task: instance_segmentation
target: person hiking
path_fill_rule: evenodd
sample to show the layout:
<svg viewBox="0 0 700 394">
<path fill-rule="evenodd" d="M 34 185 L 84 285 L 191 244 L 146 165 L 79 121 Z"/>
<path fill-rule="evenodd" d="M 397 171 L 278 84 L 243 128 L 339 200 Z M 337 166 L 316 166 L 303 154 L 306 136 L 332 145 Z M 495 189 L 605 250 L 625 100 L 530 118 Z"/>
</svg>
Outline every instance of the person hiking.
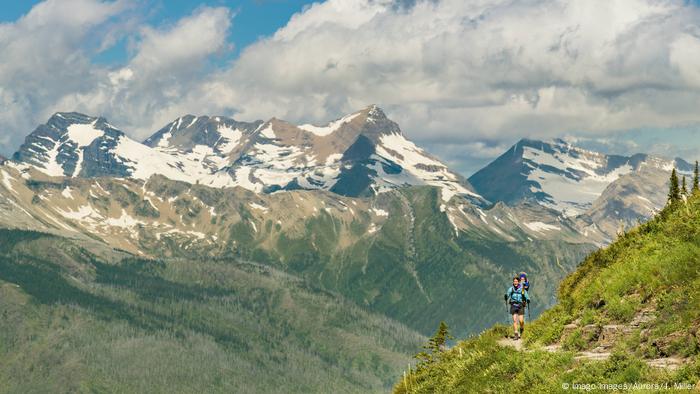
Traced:
<svg viewBox="0 0 700 394">
<path fill-rule="evenodd" d="M 525 309 L 530 300 L 527 290 L 524 289 L 520 282 L 520 277 L 517 276 L 513 278 L 513 284 L 507 291 L 504 298 L 510 306 L 510 313 L 513 319 L 514 337 L 515 340 L 520 339 L 524 330 L 524 317 Z"/>
<path fill-rule="evenodd" d="M 530 286 L 529 282 L 527 278 L 527 274 L 525 272 L 521 272 L 519 275 L 519 282 L 525 291 L 529 292 L 530 288 Z"/>
</svg>

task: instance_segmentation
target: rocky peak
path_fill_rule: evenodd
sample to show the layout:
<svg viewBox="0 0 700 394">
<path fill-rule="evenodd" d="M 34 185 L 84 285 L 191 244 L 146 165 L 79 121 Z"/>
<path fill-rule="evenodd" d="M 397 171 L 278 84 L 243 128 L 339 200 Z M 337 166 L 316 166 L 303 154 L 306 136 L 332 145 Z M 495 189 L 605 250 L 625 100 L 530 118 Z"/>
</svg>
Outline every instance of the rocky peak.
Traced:
<svg viewBox="0 0 700 394">
<path fill-rule="evenodd" d="M 360 133 L 374 142 L 377 143 L 382 136 L 385 135 L 397 134 L 402 135 L 402 132 L 397 123 L 389 119 L 381 108 L 376 105 L 371 105 L 359 112 L 361 115 L 360 117 L 363 122 Z"/>
<path fill-rule="evenodd" d="M 227 154 L 244 134 L 249 134 L 260 126 L 263 121 L 245 122 L 240 122 L 224 116 L 205 116 L 185 115 L 168 124 L 143 142 L 146 146 L 153 147 L 175 149 L 187 152 L 199 145 L 203 145 Z"/>
<path fill-rule="evenodd" d="M 109 124 L 105 118 L 91 116 L 75 112 L 58 112 L 49 118 L 46 124 L 41 125 L 25 138 L 25 141 L 13 156 L 14 160 L 35 165 L 48 174 L 54 176 L 77 176 L 84 169 L 83 164 L 86 152 L 89 152 L 87 156 L 97 152 L 108 139 L 112 144 L 124 134 Z"/>
</svg>

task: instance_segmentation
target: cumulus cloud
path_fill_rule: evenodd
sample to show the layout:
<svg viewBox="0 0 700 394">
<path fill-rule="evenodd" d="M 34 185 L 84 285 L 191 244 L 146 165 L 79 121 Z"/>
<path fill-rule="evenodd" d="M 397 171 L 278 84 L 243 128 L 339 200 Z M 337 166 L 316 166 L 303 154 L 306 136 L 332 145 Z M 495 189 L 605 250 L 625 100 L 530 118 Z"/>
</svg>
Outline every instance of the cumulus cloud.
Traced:
<svg viewBox="0 0 700 394">
<path fill-rule="evenodd" d="M 0 64 L 0 125 L 4 138 L 3 145 L 14 144 L 26 134 L 28 129 L 45 120 L 46 110 L 67 93 L 91 89 L 99 79 L 100 71 L 93 67 L 85 51 L 86 45 L 93 30 L 124 10 L 128 3 L 122 2 L 103 3 L 90 0 L 68 0 L 62 1 L 48 0 L 32 8 L 30 12 L 13 23 L 0 23 L 0 51 L 3 59 Z"/>
<path fill-rule="evenodd" d="M 684 0 L 610 0 L 605 2 L 549 0 L 512 1 L 508 0 L 329 0 L 306 7 L 273 35 L 244 48 L 237 60 L 218 69 L 209 60 L 230 47 L 231 11 L 225 8 L 201 8 L 173 25 L 162 27 L 141 26 L 135 33 L 135 54 L 120 69 L 105 69 L 89 63 L 82 43 L 93 30 L 123 8 L 125 3 L 106 3 L 95 0 L 81 0 L 89 17 L 64 14 L 50 0 L 40 5 L 67 20 L 43 19 L 57 25 L 58 37 L 40 34 L 27 42 L 15 44 L 11 37 L 21 37 L 29 20 L 41 20 L 37 8 L 18 22 L 0 27 L 0 50 L 11 55 L 0 67 L 0 103 L 12 107 L 0 116 L 3 125 L 17 125 L 20 119 L 40 117 L 56 109 L 76 109 L 105 116 L 141 138 L 183 113 L 228 114 L 246 120 L 276 116 L 299 122 L 324 122 L 374 102 L 381 105 L 413 139 L 434 148 L 449 161 L 458 160 L 459 151 L 471 155 L 465 162 L 476 162 L 524 136 L 553 137 L 577 133 L 594 139 L 614 131 L 645 127 L 664 128 L 699 124 L 700 112 L 700 10 Z M 6 71 L 7 67 L 25 70 L 15 59 L 23 53 L 37 53 L 32 48 L 53 48 L 52 40 L 57 40 L 61 61 L 43 53 L 53 66 L 33 71 Z M 58 74 L 66 83 L 43 86 L 50 75 Z M 20 74 L 35 85 L 12 82 Z"/>
<path fill-rule="evenodd" d="M 552 137 L 575 131 L 590 135 L 641 127 L 662 127 L 699 122 L 700 22 L 698 8 L 680 0 L 614 0 L 605 2 L 541 0 L 518 2 L 503 0 L 462 1 L 458 0 L 417 1 L 410 7 L 394 7 L 387 1 L 355 1 L 333 0 L 314 5 L 294 18 L 275 35 L 248 48 L 232 68 L 220 77 L 228 83 L 221 85 L 238 104 L 242 114 L 253 117 L 273 113 L 293 119 L 329 119 L 370 102 L 381 103 L 413 138 L 438 147 L 445 139 L 468 150 L 476 141 L 513 141 L 521 136 Z M 243 90 L 250 98 L 244 105 L 238 93 Z"/>
<path fill-rule="evenodd" d="M 143 138 L 174 118 L 189 113 L 207 113 L 216 108 L 211 97 L 201 93 L 211 66 L 211 57 L 229 48 L 227 39 L 232 17 L 231 11 L 224 7 L 214 8 L 204 7 L 181 19 L 174 25 L 159 29 L 144 26 L 139 31 L 134 55 L 124 67 L 111 71 L 90 90 L 66 95 L 59 101 L 58 107 L 75 109 L 89 113 L 106 115 L 122 128 L 130 131 L 135 138 Z"/>
<path fill-rule="evenodd" d="M 698 121 L 698 91 L 692 88 L 697 80 L 700 63 L 697 8 L 680 1 L 636 0 L 616 0 L 605 2 L 544 0 L 521 2 L 489 0 L 467 2 L 455 0 L 421 1 L 408 8 L 393 8 L 389 2 L 339 0 L 316 4 L 297 16 L 271 38 L 249 47 L 225 77 L 232 90 L 242 86 L 258 100 L 242 108 L 244 112 L 273 111 L 294 118 L 328 118 L 370 102 L 381 102 L 419 138 L 489 138 L 496 135 L 555 134 L 570 130 L 603 131 L 643 126 L 664 126 L 679 122 Z"/>
</svg>

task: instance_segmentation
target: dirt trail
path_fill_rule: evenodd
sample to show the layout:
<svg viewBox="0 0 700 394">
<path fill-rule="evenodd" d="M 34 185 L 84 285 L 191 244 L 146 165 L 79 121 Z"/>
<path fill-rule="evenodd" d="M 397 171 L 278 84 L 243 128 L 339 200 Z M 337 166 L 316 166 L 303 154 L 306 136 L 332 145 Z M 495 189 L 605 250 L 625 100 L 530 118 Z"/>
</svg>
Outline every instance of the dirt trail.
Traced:
<svg viewBox="0 0 700 394">
<path fill-rule="evenodd" d="M 610 358 L 612 348 L 616 340 L 622 336 L 628 335 L 635 329 L 655 319 L 652 309 L 647 309 L 639 312 L 631 322 L 627 325 L 606 325 L 601 327 L 592 325 L 579 326 L 578 321 L 569 324 L 564 327 L 564 336 L 568 332 L 572 332 L 578 329 L 585 333 L 593 333 L 596 338 L 598 346 L 590 350 L 577 352 L 574 357 L 576 360 L 597 361 L 604 361 Z M 507 347 L 526 352 L 538 351 L 557 352 L 562 351 L 560 343 L 558 343 L 542 347 L 536 347 L 528 348 L 524 347 L 522 340 L 516 340 L 505 338 L 498 341 L 498 344 L 503 347 Z M 684 358 L 674 357 L 659 358 L 644 360 L 650 367 L 671 370 L 676 370 L 685 364 L 689 360 Z"/>
<path fill-rule="evenodd" d="M 522 340 L 515 340 L 508 338 L 503 338 L 497 342 L 500 346 L 512 348 L 518 351 L 523 351 L 527 352 L 538 351 L 556 352 L 561 351 L 561 346 L 557 344 L 541 347 L 529 348 L 525 348 Z M 673 357 L 650 359 L 644 361 L 651 367 L 671 370 L 675 370 L 681 367 L 686 361 L 685 359 Z M 574 357 L 576 360 L 599 361 L 605 361 L 611 356 L 611 352 L 599 351 L 597 348 L 592 351 L 584 351 L 576 353 Z"/>
</svg>

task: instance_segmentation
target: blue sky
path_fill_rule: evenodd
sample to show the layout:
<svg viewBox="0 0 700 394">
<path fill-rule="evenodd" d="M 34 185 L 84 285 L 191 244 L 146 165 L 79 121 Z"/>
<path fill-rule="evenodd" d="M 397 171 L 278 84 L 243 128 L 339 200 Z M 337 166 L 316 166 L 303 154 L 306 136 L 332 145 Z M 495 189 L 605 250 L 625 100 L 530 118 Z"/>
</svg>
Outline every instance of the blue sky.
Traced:
<svg viewBox="0 0 700 394">
<path fill-rule="evenodd" d="M 6 1 L 0 9 L 0 154 L 11 155 L 30 131 L 56 111 L 74 111 L 103 116 L 135 139 L 143 139 L 182 114 L 223 115 L 245 120 L 280 118 L 293 122 L 323 124 L 371 104 L 379 104 L 410 138 L 464 174 L 470 174 L 523 138 L 571 138 L 606 152 L 625 154 L 644 152 L 695 159 L 700 152 L 700 12 L 697 3 L 680 0 L 609 0 L 604 2 L 543 0 L 516 2 L 509 0 L 329 0 L 313 2 L 298 0 L 185 1 L 87 0 Z"/>
<path fill-rule="evenodd" d="M 154 25 L 165 25 L 174 23 L 182 17 L 190 14 L 195 10 L 202 7 L 228 7 L 235 13 L 235 21 L 232 25 L 230 32 L 230 37 L 233 48 L 222 60 L 228 60 L 235 59 L 243 48 L 255 41 L 259 38 L 273 34 L 277 29 L 285 25 L 293 14 L 302 11 L 304 6 L 314 2 L 310 0 L 243 0 L 231 1 L 224 0 L 202 1 L 180 0 L 150 0 L 141 2 L 137 7 L 143 12 L 144 21 Z M 4 2 L 0 10 L 0 23 L 14 21 L 31 10 L 33 6 L 42 1 L 36 0 Z M 94 57 L 97 61 L 109 64 L 118 64 L 124 62 L 128 57 L 126 38 L 109 49 L 99 53 L 95 53 Z"/>
</svg>

